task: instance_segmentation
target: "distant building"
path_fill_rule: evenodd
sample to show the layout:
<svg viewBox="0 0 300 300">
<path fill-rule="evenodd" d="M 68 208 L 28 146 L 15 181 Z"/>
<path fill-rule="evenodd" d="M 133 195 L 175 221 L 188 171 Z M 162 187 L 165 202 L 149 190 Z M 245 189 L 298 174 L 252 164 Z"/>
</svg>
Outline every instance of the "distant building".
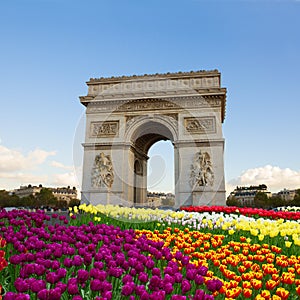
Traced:
<svg viewBox="0 0 300 300">
<path fill-rule="evenodd" d="M 245 206 L 252 206 L 254 203 L 254 199 L 257 193 L 260 192 L 265 193 L 269 198 L 273 196 L 271 192 L 267 190 L 267 186 L 264 184 L 260 184 L 262 185 L 255 186 L 251 186 L 247 187 L 243 186 L 238 187 L 237 185 L 236 189 L 232 192 L 231 192 L 228 198 L 230 199 L 234 197 L 235 199 Z"/>
<path fill-rule="evenodd" d="M 29 184 L 28 186 L 20 186 L 20 188 L 18 189 L 13 190 L 12 194 L 14 194 L 18 196 L 20 198 L 27 197 L 31 195 L 35 196 L 36 194 L 40 193 L 41 189 L 43 188 L 42 185 L 37 186 L 33 186 Z"/>
<path fill-rule="evenodd" d="M 286 201 L 290 201 L 293 200 L 296 194 L 296 190 L 292 190 L 284 189 L 279 192 L 272 195 L 275 196 L 280 197 L 282 199 Z"/>
<path fill-rule="evenodd" d="M 43 187 L 42 185 L 36 186 L 29 185 L 27 186 L 22 186 L 18 189 L 13 190 L 13 194 L 17 195 L 18 197 L 23 198 L 32 195 L 32 196 L 36 196 L 43 189 L 41 188 L 46 188 L 52 191 L 53 196 L 59 200 L 63 200 L 69 202 L 73 199 L 77 199 L 77 191 L 75 187 L 71 188 L 69 186 L 67 187 L 57 187 L 59 188 Z"/>
<path fill-rule="evenodd" d="M 57 200 L 61 200 L 69 202 L 73 199 L 77 199 L 77 191 L 75 187 L 72 188 L 68 187 L 61 187 L 59 188 L 49 188 L 51 189 L 54 196 L 55 198 L 56 196 Z"/>
<path fill-rule="evenodd" d="M 175 202 L 175 195 L 171 193 L 155 192 L 148 192 L 147 195 L 147 199 L 148 205 L 152 207 L 166 206 L 174 206 Z"/>
</svg>

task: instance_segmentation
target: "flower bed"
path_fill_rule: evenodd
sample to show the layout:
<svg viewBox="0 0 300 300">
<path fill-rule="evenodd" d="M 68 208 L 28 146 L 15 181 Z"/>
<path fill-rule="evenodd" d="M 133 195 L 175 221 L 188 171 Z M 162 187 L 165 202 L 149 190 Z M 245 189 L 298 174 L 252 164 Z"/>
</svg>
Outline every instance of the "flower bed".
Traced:
<svg viewBox="0 0 300 300">
<path fill-rule="evenodd" d="M 3 287 L 4 299 L 155 299 L 263 299 L 299 299 L 300 291 L 300 221 L 293 217 L 289 219 L 274 218 L 248 212 L 244 214 L 240 211 L 227 211 L 227 207 L 197 208 L 198 212 L 181 212 L 122 208 L 114 206 L 101 206 L 81 205 L 70 210 L 70 218 L 53 214 L 51 218 L 40 211 L 32 213 L 24 210 L 0 211 L 0 234 L 7 242 L 4 256 L 9 265 L 0 273 L 0 283 Z"/>
</svg>

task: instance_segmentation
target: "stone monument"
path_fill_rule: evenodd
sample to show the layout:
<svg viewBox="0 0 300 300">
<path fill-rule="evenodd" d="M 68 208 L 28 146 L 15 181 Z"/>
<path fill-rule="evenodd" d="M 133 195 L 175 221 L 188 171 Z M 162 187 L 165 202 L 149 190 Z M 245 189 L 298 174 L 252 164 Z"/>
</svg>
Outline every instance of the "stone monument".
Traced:
<svg viewBox="0 0 300 300">
<path fill-rule="evenodd" d="M 148 150 L 156 142 L 162 140 L 170 140 L 174 147 L 175 193 L 175 208 L 184 205 L 225 205 L 224 162 L 223 163 L 224 141 L 222 130 L 222 124 L 225 118 L 226 96 L 226 88 L 221 87 L 221 73 L 217 70 L 211 71 L 196 71 L 160 74 L 90 79 L 87 83 L 88 89 L 88 94 L 79 98 L 81 102 L 86 108 L 86 129 L 84 147 L 82 193 L 82 200 L 93 204 L 104 203 L 130 205 L 147 205 L 147 170 Z"/>
</svg>

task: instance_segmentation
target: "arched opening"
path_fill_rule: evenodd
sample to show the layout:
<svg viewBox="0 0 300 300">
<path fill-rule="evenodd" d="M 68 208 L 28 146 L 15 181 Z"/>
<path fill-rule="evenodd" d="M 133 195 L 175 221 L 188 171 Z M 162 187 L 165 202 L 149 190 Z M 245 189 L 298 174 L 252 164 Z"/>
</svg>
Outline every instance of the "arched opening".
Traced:
<svg viewBox="0 0 300 300">
<path fill-rule="evenodd" d="M 148 152 L 147 175 L 147 183 L 148 201 L 151 206 L 173 206 L 174 204 L 175 183 L 174 162 L 174 146 L 170 140 L 162 140 L 153 144 L 150 148 Z"/>
<path fill-rule="evenodd" d="M 130 135 L 131 147 L 131 152 L 129 160 L 132 161 L 132 168 L 133 172 L 132 183 L 132 197 L 134 205 L 141 206 L 156 206 L 161 205 L 160 199 L 151 204 L 147 196 L 147 190 L 174 194 L 175 179 L 174 152 L 174 146 L 172 144 L 177 137 L 172 126 L 162 118 L 155 120 L 144 120 L 139 124 L 136 125 L 133 131 Z"/>
</svg>

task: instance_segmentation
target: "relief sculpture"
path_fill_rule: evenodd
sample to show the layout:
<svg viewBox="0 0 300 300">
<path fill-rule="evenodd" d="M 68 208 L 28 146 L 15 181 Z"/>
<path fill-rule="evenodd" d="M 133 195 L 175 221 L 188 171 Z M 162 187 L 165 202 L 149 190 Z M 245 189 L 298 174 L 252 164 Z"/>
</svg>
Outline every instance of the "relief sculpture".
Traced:
<svg viewBox="0 0 300 300">
<path fill-rule="evenodd" d="M 92 171 L 92 179 L 91 177 L 92 182 L 92 186 L 96 188 L 99 187 L 106 187 L 111 188 L 112 185 L 114 180 L 114 175 L 112 163 L 110 155 L 106 155 L 102 152 L 98 155 L 96 155 L 93 168 Z"/>
<path fill-rule="evenodd" d="M 114 136 L 118 135 L 119 126 L 119 122 L 117 121 L 105 121 L 103 122 L 92 122 L 91 125 L 91 136 L 94 137 L 99 137 Z"/>
<path fill-rule="evenodd" d="M 186 131 L 193 134 L 214 133 L 216 132 L 215 119 L 214 117 L 205 117 L 203 118 L 185 118 L 185 127 Z"/>
<path fill-rule="evenodd" d="M 190 181 L 191 179 L 191 184 L 193 187 L 206 186 L 213 186 L 214 176 L 210 155 L 206 152 L 202 152 L 200 151 L 195 155 L 193 164 L 191 166 L 191 174 Z"/>
</svg>

